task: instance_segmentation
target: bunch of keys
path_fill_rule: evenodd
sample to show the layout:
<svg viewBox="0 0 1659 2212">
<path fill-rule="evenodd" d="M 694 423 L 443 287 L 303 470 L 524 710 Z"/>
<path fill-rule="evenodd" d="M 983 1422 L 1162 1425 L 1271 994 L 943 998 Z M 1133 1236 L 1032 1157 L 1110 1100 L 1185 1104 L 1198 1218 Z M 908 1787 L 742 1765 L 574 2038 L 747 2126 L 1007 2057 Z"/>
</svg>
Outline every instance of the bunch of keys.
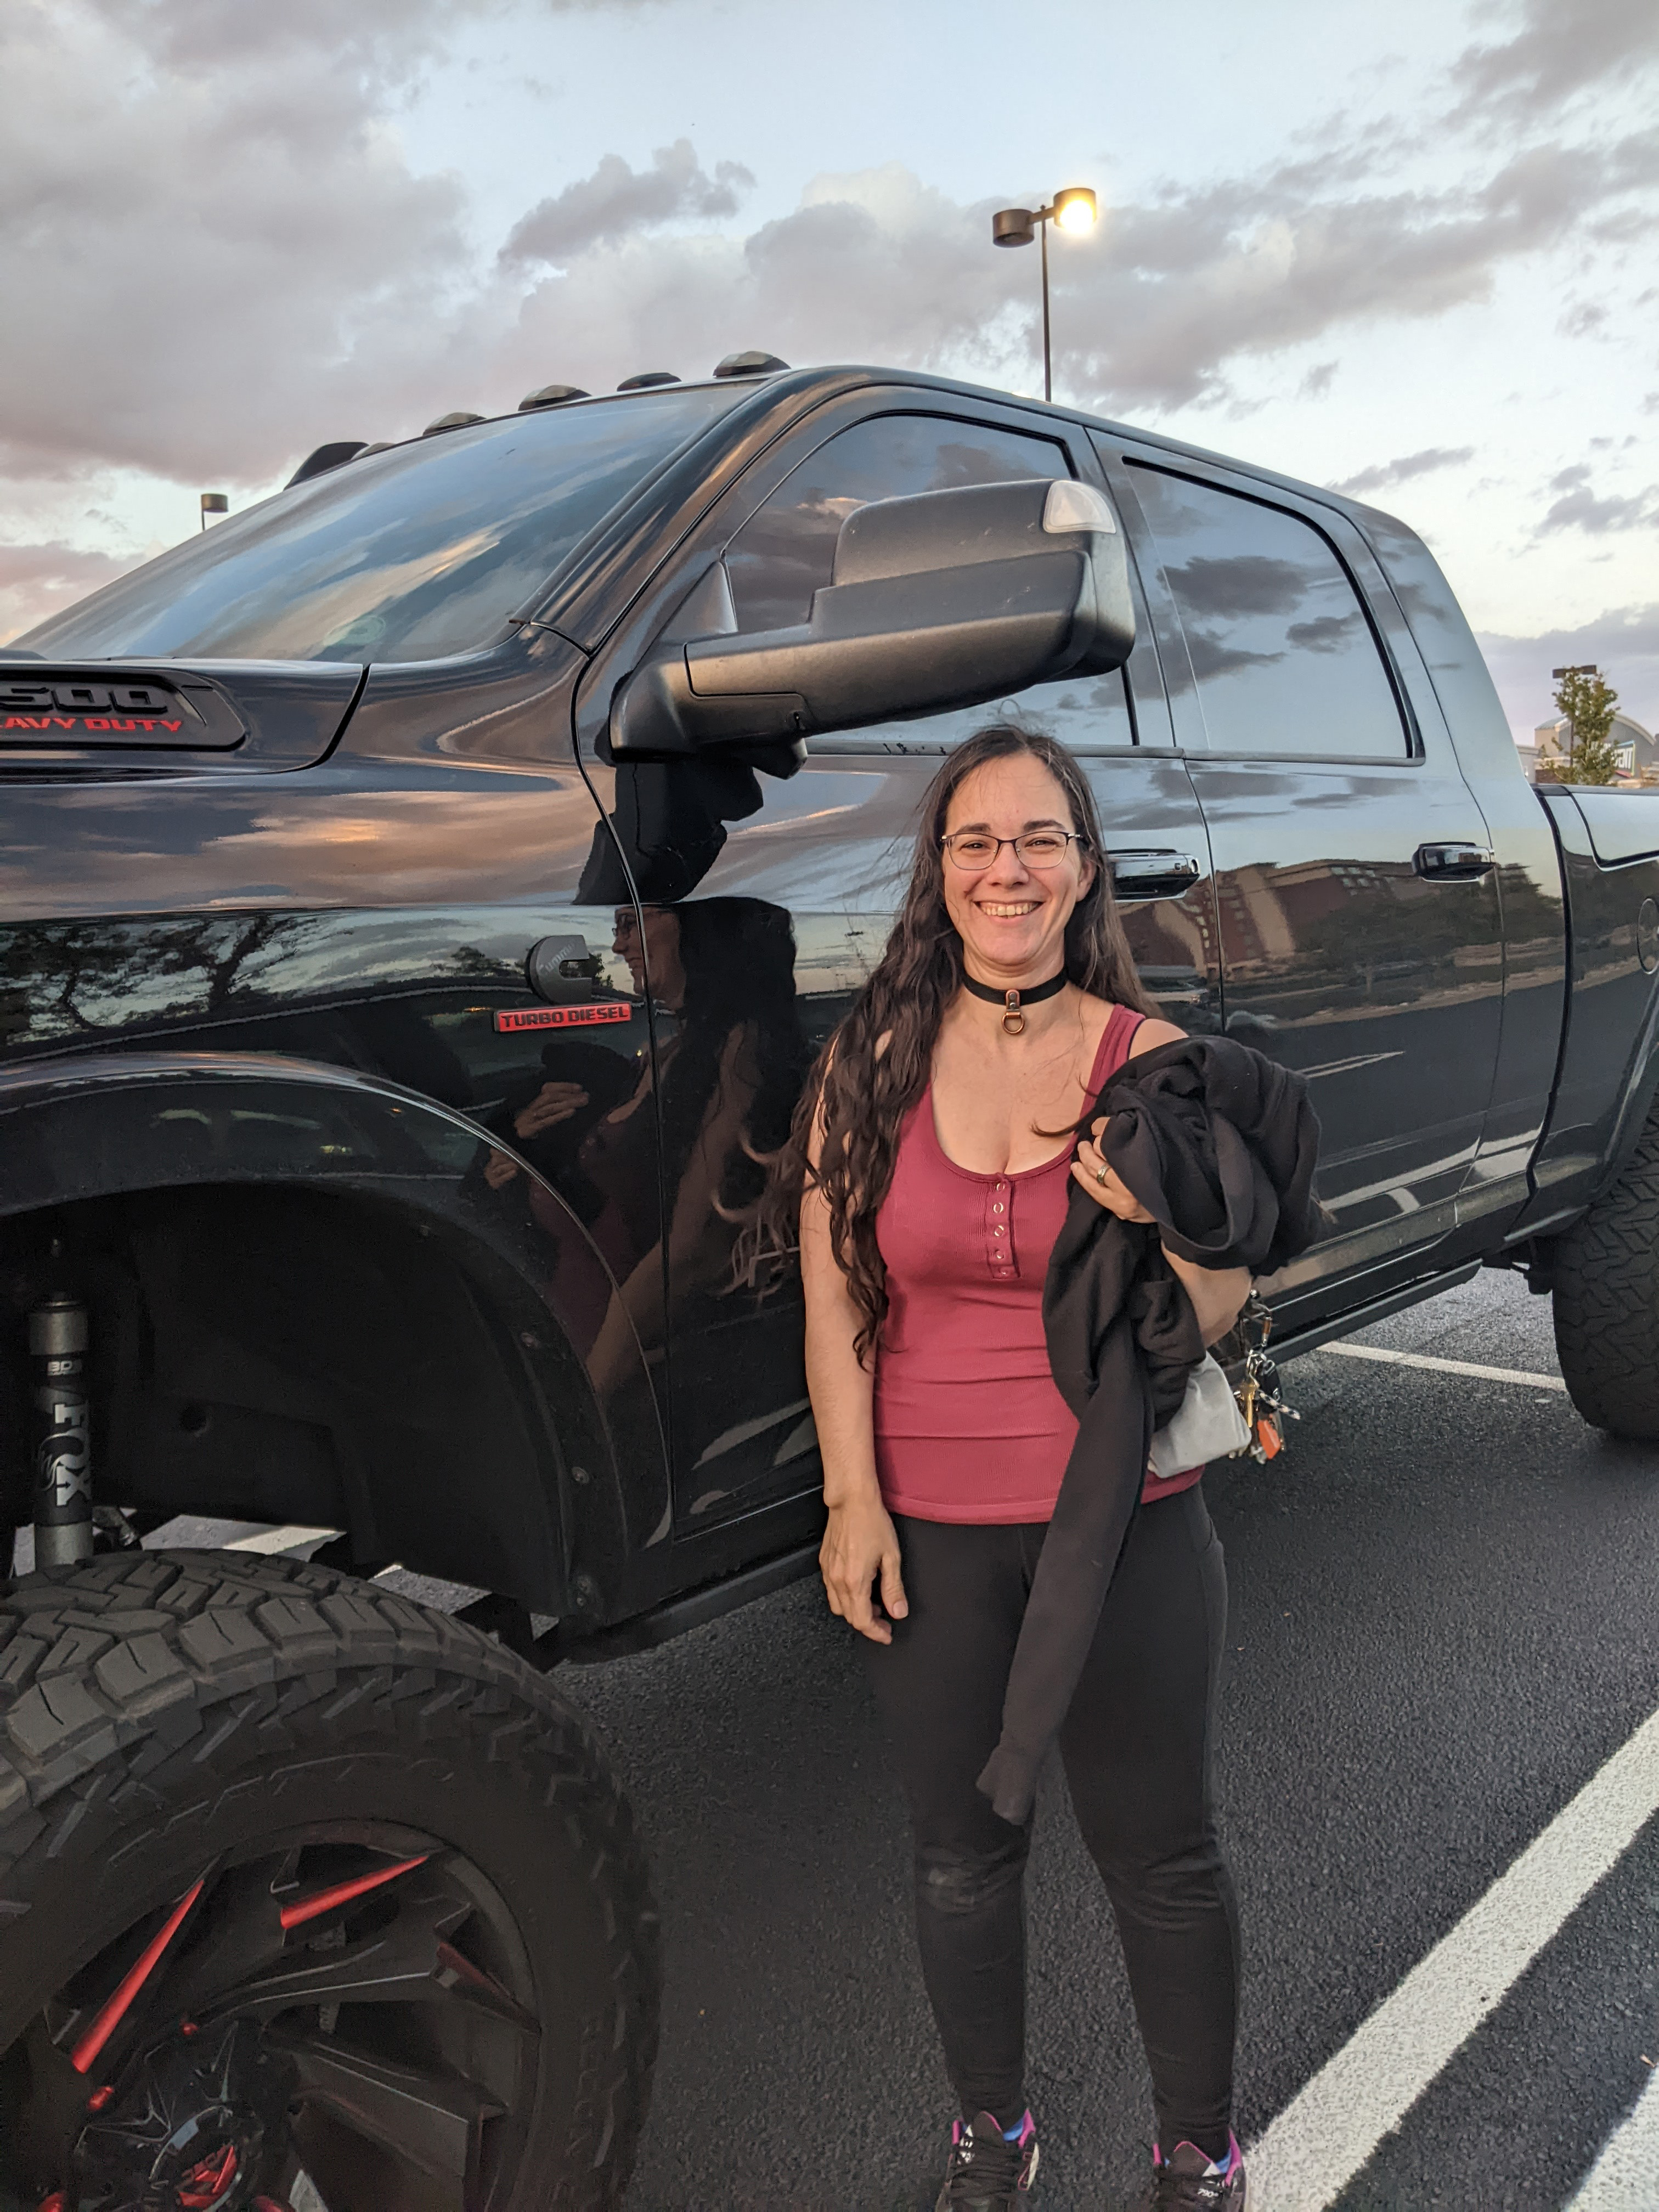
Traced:
<svg viewBox="0 0 1659 2212">
<path fill-rule="evenodd" d="M 1249 1435 L 1248 1442 L 1233 1456 L 1249 1455 L 1263 1465 L 1277 1456 L 1285 1446 L 1285 1421 L 1299 1420 L 1300 1415 L 1279 1395 L 1279 1371 L 1264 1348 L 1272 1328 L 1272 1309 L 1253 1291 L 1241 1316 L 1241 1327 L 1253 1322 L 1261 1331 L 1256 1341 L 1247 1349 L 1244 1375 L 1236 1391 Z"/>
</svg>

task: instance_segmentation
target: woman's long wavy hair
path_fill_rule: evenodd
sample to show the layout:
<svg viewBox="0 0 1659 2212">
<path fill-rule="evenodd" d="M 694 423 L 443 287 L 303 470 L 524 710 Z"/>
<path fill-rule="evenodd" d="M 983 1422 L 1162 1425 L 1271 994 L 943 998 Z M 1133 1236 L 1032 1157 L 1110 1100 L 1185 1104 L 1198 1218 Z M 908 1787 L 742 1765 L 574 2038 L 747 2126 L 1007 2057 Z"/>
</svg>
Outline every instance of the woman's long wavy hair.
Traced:
<svg viewBox="0 0 1659 2212">
<path fill-rule="evenodd" d="M 921 801 L 910 880 L 902 907 L 879 963 L 819 1056 L 800 1099 L 768 1195 L 764 1239 L 775 1251 L 797 1242 L 800 1199 L 809 1188 L 821 1191 L 829 1206 L 831 1246 L 862 1320 L 855 1346 L 864 1360 L 875 1343 L 888 1308 L 885 1272 L 877 1241 L 877 1216 L 891 1183 L 902 1123 L 927 1087 L 943 1017 L 960 990 L 963 975 L 962 942 L 945 908 L 942 843 L 951 799 L 966 779 L 988 763 L 1024 755 L 1042 763 L 1060 785 L 1096 872 L 1068 921 L 1063 945 L 1067 980 L 1093 996 L 1150 1014 L 1157 1011 L 1140 985 L 1114 897 L 1091 788 L 1073 757 L 1053 738 L 1012 724 L 985 727 L 949 756 Z M 817 1170 L 809 1163 L 815 1127 L 822 1130 Z"/>
</svg>

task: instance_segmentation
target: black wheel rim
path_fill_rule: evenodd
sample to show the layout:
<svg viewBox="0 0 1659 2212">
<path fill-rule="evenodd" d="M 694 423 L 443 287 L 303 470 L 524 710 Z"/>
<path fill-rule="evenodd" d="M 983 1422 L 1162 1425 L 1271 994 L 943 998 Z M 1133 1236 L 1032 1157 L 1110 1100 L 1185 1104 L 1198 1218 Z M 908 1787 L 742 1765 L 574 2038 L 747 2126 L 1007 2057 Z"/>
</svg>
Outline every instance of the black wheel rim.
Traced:
<svg viewBox="0 0 1659 2212">
<path fill-rule="evenodd" d="M 534 2099 L 540 2036 L 533 1978 L 517 1926 L 498 1892 L 466 1857 L 402 1826 L 338 1824 L 299 1830 L 265 1848 L 234 1852 L 197 1870 L 48 1997 L 14 2056 L 16 2172 L 9 2179 L 21 2212 L 495 2212 L 512 2200 Z"/>
</svg>

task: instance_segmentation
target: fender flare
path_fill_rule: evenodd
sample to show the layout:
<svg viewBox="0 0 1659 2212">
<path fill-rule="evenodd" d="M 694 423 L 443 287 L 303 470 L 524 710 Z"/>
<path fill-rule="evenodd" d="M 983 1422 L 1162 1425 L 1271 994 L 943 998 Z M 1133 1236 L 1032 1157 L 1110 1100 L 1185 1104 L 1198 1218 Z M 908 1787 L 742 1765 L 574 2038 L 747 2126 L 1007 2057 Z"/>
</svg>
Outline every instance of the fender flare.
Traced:
<svg viewBox="0 0 1659 2212">
<path fill-rule="evenodd" d="M 539 1560 L 525 1559 L 521 1596 L 541 1610 L 564 1610 L 562 1597 L 597 1620 L 605 1617 L 603 1593 L 616 1571 L 666 1518 L 670 1498 L 668 1458 L 659 1407 L 647 1422 L 656 1463 L 641 1466 L 639 1432 L 631 1435 L 625 1479 L 613 1431 L 579 1346 L 592 1340 L 597 1317 L 562 1310 L 545 1249 L 526 1220 L 495 1205 L 477 1170 L 482 1150 L 501 1140 L 460 1113 L 385 1079 L 333 1065 L 280 1055 L 196 1051 L 62 1054 L 0 1069 L 0 1220 L 88 1200 L 227 1184 L 311 1191 L 375 1200 L 393 1209 L 422 1237 L 437 1237 L 469 1277 L 512 1347 L 510 1371 L 546 1463 L 538 1498 L 468 1496 L 467 1512 L 510 1515 L 517 1546 L 530 1529 L 543 1530 Z M 564 1224 L 599 1258 L 586 1229 L 556 1190 L 539 1183 Z M 442 1574 L 443 1531 L 434 1530 L 430 1560 L 408 1562 Z"/>
</svg>

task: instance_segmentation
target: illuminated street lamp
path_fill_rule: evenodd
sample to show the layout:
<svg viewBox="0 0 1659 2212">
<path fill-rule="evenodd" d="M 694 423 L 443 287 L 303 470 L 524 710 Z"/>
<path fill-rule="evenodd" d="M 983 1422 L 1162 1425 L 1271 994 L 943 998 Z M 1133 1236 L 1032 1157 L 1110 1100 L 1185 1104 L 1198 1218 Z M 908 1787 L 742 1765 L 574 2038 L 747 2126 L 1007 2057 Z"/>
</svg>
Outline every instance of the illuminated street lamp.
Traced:
<svg viewBox="0 0 1659 2212">
<path fill-rule="evenodd" d="M 1041 244 L 1044 400 L 1052 399 L 1050 311 L 1047 234 L 1049 222 L 1076 235 L 1093 228 L 1097 216 L 1097 195 L 1091 188 L 1073 186 L 1057 192 L 1051 204 L 1041 209 L 1009 208 L 998 211 L 992 218 L 993 242 L 1000 246 L 1027 246 L 1040 234 Z"/>
</svg>

